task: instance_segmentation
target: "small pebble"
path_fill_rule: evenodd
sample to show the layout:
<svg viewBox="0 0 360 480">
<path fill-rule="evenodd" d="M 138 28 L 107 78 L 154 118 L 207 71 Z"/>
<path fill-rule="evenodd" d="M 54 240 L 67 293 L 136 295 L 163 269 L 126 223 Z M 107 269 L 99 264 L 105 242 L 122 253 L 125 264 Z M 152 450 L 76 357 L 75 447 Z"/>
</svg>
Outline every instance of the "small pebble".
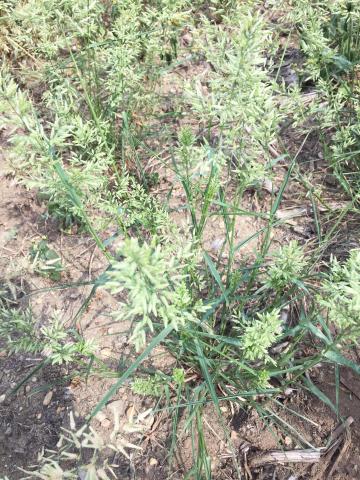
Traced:
<svg viewBox="0 0 360 480">
<path fill-rule="evenodd" d="M 186 34 L 182 36 L 181 40 L 183 45 L 185 46 L 189 46 L 192 42 L 193 38 L 191 34 L 190 33 L 186 33 Z"/>
<path fill-rule="evenodd" d="M 30 392 L 31 388 L 28 384 L 25 388 L 25 392 L 28 393 Z"/>
<path fill-rule="evenodd" d="M 42 415 L 41 413 L 38 413 L 36 416 L 37 419 L 41 419 Z"/>
<path fill-rule="evenodd" d="M 4 402 L 6 397 L 5 393 L 4 395 L 3 393 L 0 397 L 0 404 Z"/>
<path fill-rule="evenodd" d="M 38 379 L 37 377 L 32 377 L 32 382 L 35 383 L 39 380 Z"/>
<path fill-rule="evenodd" d="M 150 458 L 149 463 L 150 466 L 156 466 L 158 463 L 158 461 L 154 458 Z"/>
<path fill-rule="evenodd" d="M 126 404 L 123 396 L 123 399 L 119 399 L 111 402 L 107 405 L 107 409 L 115 415 L 119 416 L 120 417 L 124 415 L 126 408 Z"/>
<path fill-rule="evenodd" d="M 215 251 L 219 251 L 221 248 L 224 242 L 225 241 L 221 238 L 217 238 L 213 240 L 210 246 L 211 249 Z"/>
<path fill-rule="evenodd" d="M 101 423 L 106 419 L 106 415 L 102 412 L 101 411 L 96 414 L 95 418 Z"/>
<path fill-rule="evenodd" d="M 126 413 L 126 415 L 129 420 L 132 420 L 135 414 L 135 409 L 134 405 L 130 405 L 126 410 L 125 415 Z"/>
<path fill-rule="evenodd" d="M 101 426 L 104 428 L 109 428 L 111 424 L 110 420 L 106 418 L 101 422 Z"/>
<path fill-rule="evenodd" d="M 45 396 L 43 401 L 43 405 L 48 407 L 51 402 L 53 395 L 53 391 L 49 391 Z"/>
<path fill-rule="evenodd" d="M 262 188 L 268 192 L 269 193 L 275 192 L 275 194 L 277 190 L 278 192 L 278 188 L 277 187 L 273 185 L 273 183 L 270 179 L 266 178 L 264 178 L 262 184 Z"/>
<path fill-rule="evenodd" d="M 109 348 L 106 347 L 101 350 L 100 355 L 103 358 L 108 358 L 112 357 L 112 350 Z"/>
</svg>

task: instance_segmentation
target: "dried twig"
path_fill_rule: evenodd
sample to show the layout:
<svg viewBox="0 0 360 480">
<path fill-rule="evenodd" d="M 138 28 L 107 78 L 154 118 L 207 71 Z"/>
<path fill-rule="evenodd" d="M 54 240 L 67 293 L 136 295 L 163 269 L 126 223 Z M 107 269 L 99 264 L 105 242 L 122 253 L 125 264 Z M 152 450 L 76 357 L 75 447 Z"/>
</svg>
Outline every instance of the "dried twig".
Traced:
<svg viewBox="0 0 360 480">
<path fill-rule="evenodd" d="M 344 443 L 336 460 L 330 471 L 328 478 L 336 469 L 340 460 L 346 452 L 350 443 L 350 438 L 349 427 L 354 421 L 352 417 L 349 417 L 334 430 L 330 436 L 327 446 L 316 449 L 298 449 L 286 451 L 277 450 L 265 452 L 259 455 L 254 456 L 250 459 L 249 466 L 253 468 L 266 464 L 281 463 L 319 463 L 322 457 L 326 459 L 325 464 L 315 478 L 320 479 L 328 467 L 329 463 L 335 452 L 344 439 Z"/>
<path fill-rule="evenodd" d="M 340 462 L 345 455 L 351 443 L 351 436 L 350 431 L 351 430 L 347 429 L 344 436 L 344 442 L 342 447 L 331 469 L 328 474 L 328 478 L 331 478 L 332 475 L 336 470 Z"/>
<path fill-rule="evenodd" d="M 337 426 L 330 436 L 329 441 L 329 445 L 326 449 L 327 451 L 330 447 L 331 449 L 331 444 L 341 435 L 345 432 L 346 434 L 346 432 L 350 426 L 354 421 L 353 417 L 350 416 L 341 424 Z"/>
<path fill-rule="evenodd" d="M 298 450 L 282 451 L 279 450 L 266 452 L 259 456 L 253 457 L 250 461 L 250 466 L 254 468 L 264 464 L 275 463 L 314 463 L 319 462 L 321 457 L 321 453 L 320 449 L 318 450 L 304 449 L 305 450 L 296 449 Z"/>
</svg>

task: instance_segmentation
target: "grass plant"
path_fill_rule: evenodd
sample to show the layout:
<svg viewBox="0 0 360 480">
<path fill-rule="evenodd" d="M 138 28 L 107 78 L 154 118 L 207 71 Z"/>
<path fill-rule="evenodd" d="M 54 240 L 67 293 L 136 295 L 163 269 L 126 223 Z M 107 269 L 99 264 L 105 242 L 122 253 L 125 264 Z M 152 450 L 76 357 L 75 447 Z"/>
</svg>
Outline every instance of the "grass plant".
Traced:
<svg viewBox="0 0 360 480">
<path fill-rule="evenodd" d="M 298 85 L 290 89 L 279 81 L 284 57 L 275 27 L 260 8 L 260 2 L 190 2 L 186 0 L 120 0 L 106 1 L 0 0 L 2 16 L 0 94 L 1 123 L 11 144 L 11 164 L 16 175 L 27 188 L 36 189 L 49 217 L 56 219 L 59 230 L 71 235 L 77 225 L 81 235 L 91 236 L 108 263 L 105 271 L 94 283 L 87 305 L 98 287 L 122 297 L 114 314 L 115 322 L 131 321 L 130 339 L 137 353 L 134 361 L 117 375 L 116 381 L 90 415 L 94 417 L 130 377 L 135 393 L 157 397 L 159 408 L 174 413 L 169 459 L 170 472 L 177 439 L 191 431 L 194 462 L 186 478 L 211 479 L 211 464 L 204 433 L 203 408 L 211 402 L 232 451 L 228 428 L 222 418 L 221 405 L 229 401 L 234 409 L 255 408 L 270 428 L 273 423 L 293 435 L 301 445 L 309 443 L 276 413 L 277 396 L 290 388 L 307 389 L 339 413 L 339 409 L 315 384 L 308 373 L 319 363 L 350 367 L 359 374 L 360 368 L 346 353 L 358 340 L 360 316 L 360 251 L 354 248 L 343 262 L 323 255 L 347 215 L 358 215 L 359 182 L 359 101 L 358 58 L 360 11 L 356 1 L 318 2 L 316 9 L 310 0 L 287 1 L 282 32 L 297 31 L 304 66 Z M 54 363 L 85 361 L 83 357 L 95 359 L 93 348 L 55 319 L 37 332 L 29 312 L 14 311 L 3 301 L 0 313 L 0 329 L 10 351 L 43 352 Z M 317 207 L 319 195 L 315 187 L 298 168 L 299 157 L 315 131 L 320 139 L 327 164 L 351 205 L 330 218 L 336 225 L 325 232 Z M 318 242 L 289 242 L 277 248 L 271 239 L 283 222 L 278 216 L 287 188 L 300 179 L 312 200 Z M 180 229 L 173 219 L 170 201 L 159 202 L 147 174 L 150 159 L 171 170 L 176 188 L 181 189 L 186 222 Z M 173 376 L 165 371 L 150 377 L 140 367 L 160 344 L 177 360 Z M 61 264 L 42 243 L 31 252 L 39 273 L 50 272 L 53 281 L 60 280 Z M 296 152 L 283 148 L 279 154 L 274 147 L 283 145 L 283 123 L 290 118 L 292 126 L 301 132 L 301 143 Z M 33 475 L 43 479 L 55 478 L 68 456 L 50 456 Z M 272 180 L 266 212 L 247 208 L 249 193 L 258 199 L 263 195 L 264 182 Z M 220 242 L 215 255 L 205 247 L 210 221 L 217 219 Z M 248 238 L 237 239 L 237 221 L 245 216 L 260 225 Z M 175 78 L 181 68 L 188 72 L 171 99 L 163 91 L 165 78 Z M 302 104 L 302 88 L 310 82 L 316 97 L 309 105 Z M 123 241 L 114 254 L 104 233 L 110 229 Z M 97 467 L 95 454 L 91 478 L 107 479 L 110 467 Z M 243 255 L 244 248 L 257 238 L 258 246 L 250 256 Z M 80 436 L 71 433 L 69 442 L 78 448 L 83 429 Z M 232 452 L 235 473 L 242 478 L 236 455 Z M 170 381 L 175 387 L 171 392 L 164 387 Z M 86 441 L 96 441 L 92 430 Z M 75 320 L 86 310 L 81 307 Z M 71 469 L 66 478 L 75 478 Z M 189 389 L 188 376 L 194 377 Z"/>
</svg>

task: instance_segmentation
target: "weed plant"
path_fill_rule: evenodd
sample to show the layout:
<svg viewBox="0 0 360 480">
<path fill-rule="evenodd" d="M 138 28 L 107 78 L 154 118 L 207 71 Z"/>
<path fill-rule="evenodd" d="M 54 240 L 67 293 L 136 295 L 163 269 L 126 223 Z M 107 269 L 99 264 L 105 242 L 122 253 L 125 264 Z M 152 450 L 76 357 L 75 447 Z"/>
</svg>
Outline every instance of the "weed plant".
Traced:
<svg viewBox="0 0 360 480">
<path fill-rule="evenodd" d="M 324 154 L 332 169 L 333 173 L 346 192 L 357 202 L 359 187 L 358 183 L 359 161 L 359 76 L 360 8 L 358 2 L 350 0 L 337 0 L 333 2 L 319 2 L 315 5 L 307 0 L 295 0 L 287 10 L 287 17 L 298 32 L 300 43 L 300 47 L 304 55 L 304 70 L 302 74 L 302 82 L 309 81 L 313 83 L 317 98 L 302 118 L 307 118 L 318 125 L 319 135 L 323 140 Z"/>
<path fill-rule="evenodd" d="M 48 211 L 68 234 L 75 223 L 93 238 L 110 265 L 94 283 L 94 290 L 101 287 L 124 298 L 114 315 L 115 321 L 131 320 L 131 339 L 138 356 L 120 375 L 90 416 L 94 417 L 133 374 L 133 390 L 139 394 L 159 396 L 159 404 L 173 412 L 173 439 L 168 460 L 171 466 L 181 415 L 188 417 L 184 427 L 193 439 L 193 466 L 186 478 L 211 478 L 211 466 L 203 433 L 202 408 L 211 402 L 228 436 L 219 404 L 227 400 L 237 409 L 255 408 L 267 424 L 276 423 L 295 436 L 300 444 L 309 445 L 291 426 L 283 422 L 272 408 L 277 396 L 290 387 L 306 388 L 339 413 L 338 409 L 312 381 L 308 372 L 319 363 L 350 366 L 359 374 L 360 368 L 341 351 L 357 342 L 359 325 L 360 253 L 354 249 L 342 265 L 334 258 L 320 269 L 323 244 L 312 250 L 294 241 L 275 250 L 271 244 L 272 232 L 281 223 L 276 215 L 296 166 L 298 154 L 274 157 L 271 145 L 278 139 L 285 116 L 292 115 L 297 126 L 315 112 L 324 133 L 331 131 L 332 139 L 327 145 L 330 165 L 354 201 L 358 195 L 358 86 L 357 75 L 358 18 L 356 2 L 322 2 L 316 11 L 309 0 L 291 1 L 290 20 L 298 28 L 308 76 L 315 82 L 319 99 L 300 112 L 292 110 L 302 94 L 299 89 L 281 92 L 288 96 L 285 108 L 278 100 L 279 86 L 272 81 L 273 61 L 267 57 L 278 47 L 276 36 L 256 2 L 189 2 L 185 0 L 116 0 L 109 2 L 33 0 L 0 2 L 0 9 L 4 10 L 2 37 L 3 64 L 0 81 L 2 124 L 11 143 L 11 163 L 18 177 L 29 188 L 36 188 Z M 67 334 L 59 322 L 37 332 L 27 313 L 9 312 L 5 306 L 1 313 L 0 332 L 7 337 L 9 350 L 40 351 L 50 347 L 52 362 L 76 361 L 76 355 L 93 355 L 93 350 L 79 339 L 67 344 Z M 176 183 L 182 188 L 188 223 L 182 231 L 172 222 L 169 205 L 160 205 L 153 195 L 146 176 L 147 160 L 169 158 Z M 258 191 L 280 161 L 287 169 L 278 189 L 272 189 L 268 212 L 253 212 L 243 207 L 248 189 Z M 171 378 L 166 371 L 149 378 L 141 374 L 140 364 L 162 343 L 178 362 Z M 196 72 L 181 82 L 181 92 L 173 99 L 170 123 L 163 120 L 162 79 L 181 68 Z M 203 248 L 210 217 L 215 217 L 223 234 L 217 256 Z M 261 221 L 261 228 L 250 237 L 237 242 L 235 220 L 243 215 Z M 47 480 L 63 460 L 61 456 L 44 464 L 36 475 Z M 242 248 L 256 237 L 260 246 L 247 264 L 242 258 Z M 122 238 L 122 245 L 114 255 L 107 246 L 112 238 L 106 238 L 109 228 Z M 107 473 L 93 468 L 93 478 L 107 478 Z M 241 479 L 239 464 L 233 454 L 234 469 Z M 184 48 L 184 31 L 192 38 Z M 165 386 L 171 381 L 177 398 Z M 33 251 L 37 259 L 42 251 L 39 247 Z M 195 374 L 191 389 L 186 382 Z"/>
</svg>

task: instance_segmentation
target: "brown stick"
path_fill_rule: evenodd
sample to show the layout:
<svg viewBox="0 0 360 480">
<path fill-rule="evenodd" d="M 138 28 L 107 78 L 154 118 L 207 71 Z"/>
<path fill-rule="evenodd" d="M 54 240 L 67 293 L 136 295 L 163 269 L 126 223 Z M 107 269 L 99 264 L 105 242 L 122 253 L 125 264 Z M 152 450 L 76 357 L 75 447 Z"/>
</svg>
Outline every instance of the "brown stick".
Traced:
<svg viewBox="0 0 360 480">
<path fill-rule="evenodd" d="M 293 463 L 315 463 L 320 461 L 321 455 L 321 450 L 315 450 L 307 449 L 303 450 L 297 449 L 296 450 L 284 451 L 272 451 L 266 452 L 258 456 L 254 457 L 250 460 L 250 467 L 257 467 L 264 464 L 273 463 L 284 463 L 288 462 Z"/>
<path fill-rule="evenodd" d="M 327 448 L 322 447 L 317 450 L 309 449 L 300 449 L 285 451 L 276 450 L 274 451 L 265 452 L 252 458 L 249 463 L 249 466 L 253 468 L 266 464 L 279 463 L 318 463 L 322 457 L 329 455 L 330 459 L 334 453 L 330 453 L 333 448 L 338 446 L 342 439 L 340 437 L 345 434 L 349 435 L 348 432 L 349 427 L 354 421 L 352 417 L 348 417 L 345 421 L 334 430 L 331 435 L 329 440 L 329 444 Z M 343 450 L 342 448 L 341 454 L 345 454 L 347 447 Z M 348 445 L 348 440 L 344 442 Z M 327 469 L 328 463 L 327 462 L 326 467 Z"/>
</svg>

